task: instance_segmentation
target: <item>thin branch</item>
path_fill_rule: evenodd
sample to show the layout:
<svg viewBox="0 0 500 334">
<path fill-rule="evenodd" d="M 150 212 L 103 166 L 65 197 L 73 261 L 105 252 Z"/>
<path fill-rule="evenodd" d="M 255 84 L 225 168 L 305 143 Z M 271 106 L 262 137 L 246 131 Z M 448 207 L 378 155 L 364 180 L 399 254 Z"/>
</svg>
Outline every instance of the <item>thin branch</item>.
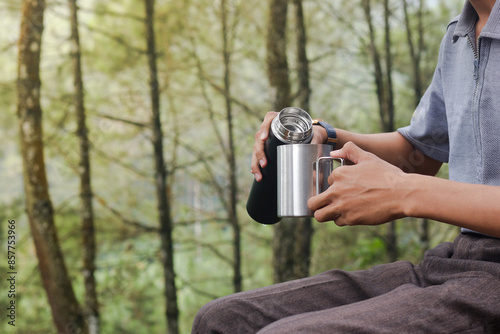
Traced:
<svg viewBox="0 0 500 334">
<path fill-rule="evenodd" d="M 212 294 L 200 289 L 196 288 L 188 281 L 179 277 L 179 275 L 176 275 L 176 278 L 180 281 L 182 285 L 188 288 L 194 292 L 195 293 L 199 295 L 213 299 L 216 299 L 220 297 L 220 296 Z"/>
<path fill-rule="evenodd" d="M 195 150 L 190 146 L 186 144 L 182 144 L 183 147 L 196 157 L 197 157 L 199 162 L 202 163 L 210 177 L 213 185 L 216 189 L 219 199 L 224 207 L 227 207 L 227 201 L 225 197 L 225 190 L 216 180 L 216 178 L 213 171 L 211 167 L 204 158 L 205 157 Z"/>
<path fill-rule="evenodd" d="M 101 118 L 103 118 L 128 124 L 143 128 L 151 128 L 150 124 L 140 122 L 132 120 L 130 120 L 114 116 L 102 113 L 96 112 L 88 112 L 89 115 L 92 115 Z"/>
<path fill-rule="evenodd" d="M 264 243 L 269 246 L 272 244 L 272 237 L 263 237 L 251 231 L 247 230 L 245 230 L 245 235 L 252 238 L 253 239 Z"/>
<path fill-rule="evenodd" d="M 206 243 L 202 241 L 194 239 L 184 239 L 179 241 L 180 243 L 185 244 L 190 243 L 194 243 L 203 247 L 209 250 L 213 253 L 219 258 L 230 265 L 233 266 L 234 262 L 233 259 L 230 258 L 225 255 L 214 246 L 210 243 Z"/>
<path fill-rule="evenodd" d="M 204 224 L 216 222 L 223 223 L 227 223 L 228 219 L 227 217 L 211 217 L 213 218 L 200 219 L 192 220 L 188 220 L 180 221 L 175 223 L 175 226 L 187 226 L 192 225 L 198 223 Z"/>
<path fill-rule="evenodd" d="M 146 54 L 146 50 L 133 46 L 128 43 L 129 40 L 128 40 L 125 35 L 124 37 L 113 35 L 107 31 L 88 25 L 89 24 L 80 23 L 80 25 L 84 27 L 88 30 L 92 32 L 98 33 L 121 45 L 125 46 L 127 49 L 135 52 L 142 55 Z"/>
<path fill-rule="evenodd" d="M 131 165 L 124 163 L 120 160 L 117 158 L 111 156 L 100 149 L 95 145 L 92 145 L 91 148 L 102 157 L 125 168 L 129 170 L 142 177 L 150 179 L 152 176 L 152 174 L 148 174 L 147 172 L 139 170 Z"/>
<path fill-rule="evenodd" d="M 156 233 L 160 233 L 160 229 L 153 227 L 141 222 L 134 220 L 129 219 L 122 214 L 117 210 L 109 205 L 107 203 L 102 197 L 94 193 L 93 194 L 93 195 L 101 205 L 109 211 L 116 217 L 126 224 L 137 228 L 141 230 L 149 233 L 153 232 Z"/>
<path fill-rule="evenodd" d="M 97 10 L 79 6 L 79 10 L 82 12 L 88 13 L 92 13 L 98 16 L 110 16 L 120 18 L 126 18 L 134 20 L 140 22 L 144 22 L 145 18 L 141 16 L 135 15 L 128 13 L 121 13 L 108 10 L 101 10 L 103 9 Z"/>
<path fill-rule="evenodd" d="M 258 112 L 254 111 L 252 108 L 245 104 L 241 101 L 235 98 L 231 95 L 228 96 L 227 92 L 221 87 L 213 82 L 209 77 L 203 76 L 203 79 L 207 81 L 210 85 L 213 88 L 219 93 L 223 95 L 224 97 L 229 98 L 231 102 L 240 107 L 244 112 L 250 116 L 254 117 L 259 120 L 263 119 L 262 118 L 262 115 Z"/>
<path fill-rule="evenodd" d="M 198 164 L 199 163 L 204 163 L 207 161 L 213 161 L 218 155 L 214 153 L 215 154 L 213 154 L 209 156 L 197 156 L 195 160 L 186 162 L 186 163 L 176 165 L 168 169 L 169 174 L 171 174 L 178 170 L 184 170 L 190 167 L 192 167 Z M 183 146 L 179 141 L 178 145 Z"/>
<path fill-rule="evenodd" d="M 68 103 L 61 118 L 54 124 L 55 123 L 51 123 L 59 130 L 63 130 L 67 133 L 68 132 L 64 126 L 67 120 L 70 113 L 70 112 L 69 108 L 70 104 L 68 101 Z M 45 145 L 50 146 L 54 142 L 58 143 L 57 142 L 56 138 L 60 135 L 61 131 L 54 131 L 53 133 L 44 139 Z M 49 118 L 50 122 L 51 121 L 53 120 Z"/>
<path fill-rule="evenodd" d="M 205 84 L 204 84 L 206 76 L 204 73 L 204 69 L 200 58 L 196 50 L 197 48 L 194 37 L 190 33 L 189 38 L 190 43 L 191 41 L 192 52 L 191 52 L 195 60 L 198 71 L 198 76 L 203 98 L 205 100 L 209 114 L 209 118 L 217 138 L 220 146 L 223 152 L 227 152 L 224 141 L 215 120 L 215 113 L 213 109 L 212 103 L 206 88 Z"/>
</svg>

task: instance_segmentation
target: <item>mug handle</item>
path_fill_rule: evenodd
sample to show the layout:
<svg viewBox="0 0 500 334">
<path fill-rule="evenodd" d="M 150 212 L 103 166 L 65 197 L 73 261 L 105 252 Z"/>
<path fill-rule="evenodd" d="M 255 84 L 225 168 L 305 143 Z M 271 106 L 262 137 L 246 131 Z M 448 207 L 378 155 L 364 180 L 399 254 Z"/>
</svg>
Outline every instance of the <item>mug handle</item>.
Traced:
<svg viewBox="0 0 500 334">
<path fill-rule="evenodd" d="M 324 160 L 335 160 L 340 161 L 340 166 L 344 166 L 345 163 L 343 158 L 331 157 L 319 157 L 316 162 L 316 169 L 317 173 L 320 169 L 319 167 Z M 320 191 L 320 187 L 319 182 L 320 179 L 317 174 L 316 178 L 316 195 L 319 195 Z M 333 172 L 333 167 L 332 170 Z"/>
</svg>

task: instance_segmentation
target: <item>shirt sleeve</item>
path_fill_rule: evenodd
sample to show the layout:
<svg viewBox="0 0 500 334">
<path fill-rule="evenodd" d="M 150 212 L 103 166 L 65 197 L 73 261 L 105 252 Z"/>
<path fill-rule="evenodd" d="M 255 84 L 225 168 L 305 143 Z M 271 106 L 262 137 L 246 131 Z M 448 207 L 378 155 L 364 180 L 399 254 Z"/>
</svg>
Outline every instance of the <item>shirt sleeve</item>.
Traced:
<svg viewBox="0 0 500 334">
<path fill-rule="evenodd" d="M 431 83 L 413 114 L 410 125 L 399 129 L 398 132 L 402 135 L 416 148 L 426 155 L 436 160 L 443 162 L 448 162 L 449 158 L 449 141 L 445 102 L 443 97 L 443 93 L 440 69 L 441 57 L 439 57 L 437 66 Z"/>
</svg>

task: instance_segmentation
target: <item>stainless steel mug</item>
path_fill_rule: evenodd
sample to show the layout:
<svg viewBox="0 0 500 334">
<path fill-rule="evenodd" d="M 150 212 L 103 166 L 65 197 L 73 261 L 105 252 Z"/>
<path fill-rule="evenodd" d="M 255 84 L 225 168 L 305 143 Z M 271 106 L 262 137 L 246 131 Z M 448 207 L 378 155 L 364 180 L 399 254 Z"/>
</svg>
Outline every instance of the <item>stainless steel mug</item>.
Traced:
<svg viewBox="0 0 500 334">
<path fill-rule="evenodd" d="M 307 207 L 307 202 L 311 197 L 324 191 L 329 187 L 328 181 L 328 177 L 334 168 L 335 161 L 343 165 L 344 159 L 330 157 L 331 146 L 324 144 L 292 144 L 279 146 L 277 150 L 278 156 L 277 160 L 278 214 L 279 217 L 313 217 L 313 212 Z"/>
</svg>

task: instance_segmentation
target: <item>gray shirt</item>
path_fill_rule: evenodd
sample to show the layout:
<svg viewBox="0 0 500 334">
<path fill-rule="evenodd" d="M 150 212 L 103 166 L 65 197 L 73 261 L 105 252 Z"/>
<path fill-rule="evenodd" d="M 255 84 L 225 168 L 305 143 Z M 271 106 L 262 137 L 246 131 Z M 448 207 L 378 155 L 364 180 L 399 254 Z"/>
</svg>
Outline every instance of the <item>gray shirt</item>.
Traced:
<svg viewBox="0 0 500 334">
<path fill-rule="evenodd" d="M 475 24 L 478 15 L 468 1 L 465 5 L 461 14 L 450 23 L 445 36 L 441 43 L 438 61 L 432 82 L 414 113 L 410 125 L 398 130 L 405 138 L 426 155 L 442 162 L 449 162 L 449 174 L 450 180 L 469 183 L 500 186 L 500 1 L 497 1 L 484 28 L 479 37 L 478 46 L 475 42 Z"/>
<path fill-rule="evenodd" d="M 467 2 L 460 16 L 451 22 L 441 44 L 437 67 L 431 84 L 424 95 L 411 120 L 411 125 L 397 130 L 426 155 L 443 162 L 449 162 L 450 179 L 462 182 L 495 185 L 500 185 L 500 2 L 496 1 L 487 23 L 479 37 L 479 47 L 475 47 L 475 38 L 474 27 L 477 16 L 472 6 Z"/>
</svg>

